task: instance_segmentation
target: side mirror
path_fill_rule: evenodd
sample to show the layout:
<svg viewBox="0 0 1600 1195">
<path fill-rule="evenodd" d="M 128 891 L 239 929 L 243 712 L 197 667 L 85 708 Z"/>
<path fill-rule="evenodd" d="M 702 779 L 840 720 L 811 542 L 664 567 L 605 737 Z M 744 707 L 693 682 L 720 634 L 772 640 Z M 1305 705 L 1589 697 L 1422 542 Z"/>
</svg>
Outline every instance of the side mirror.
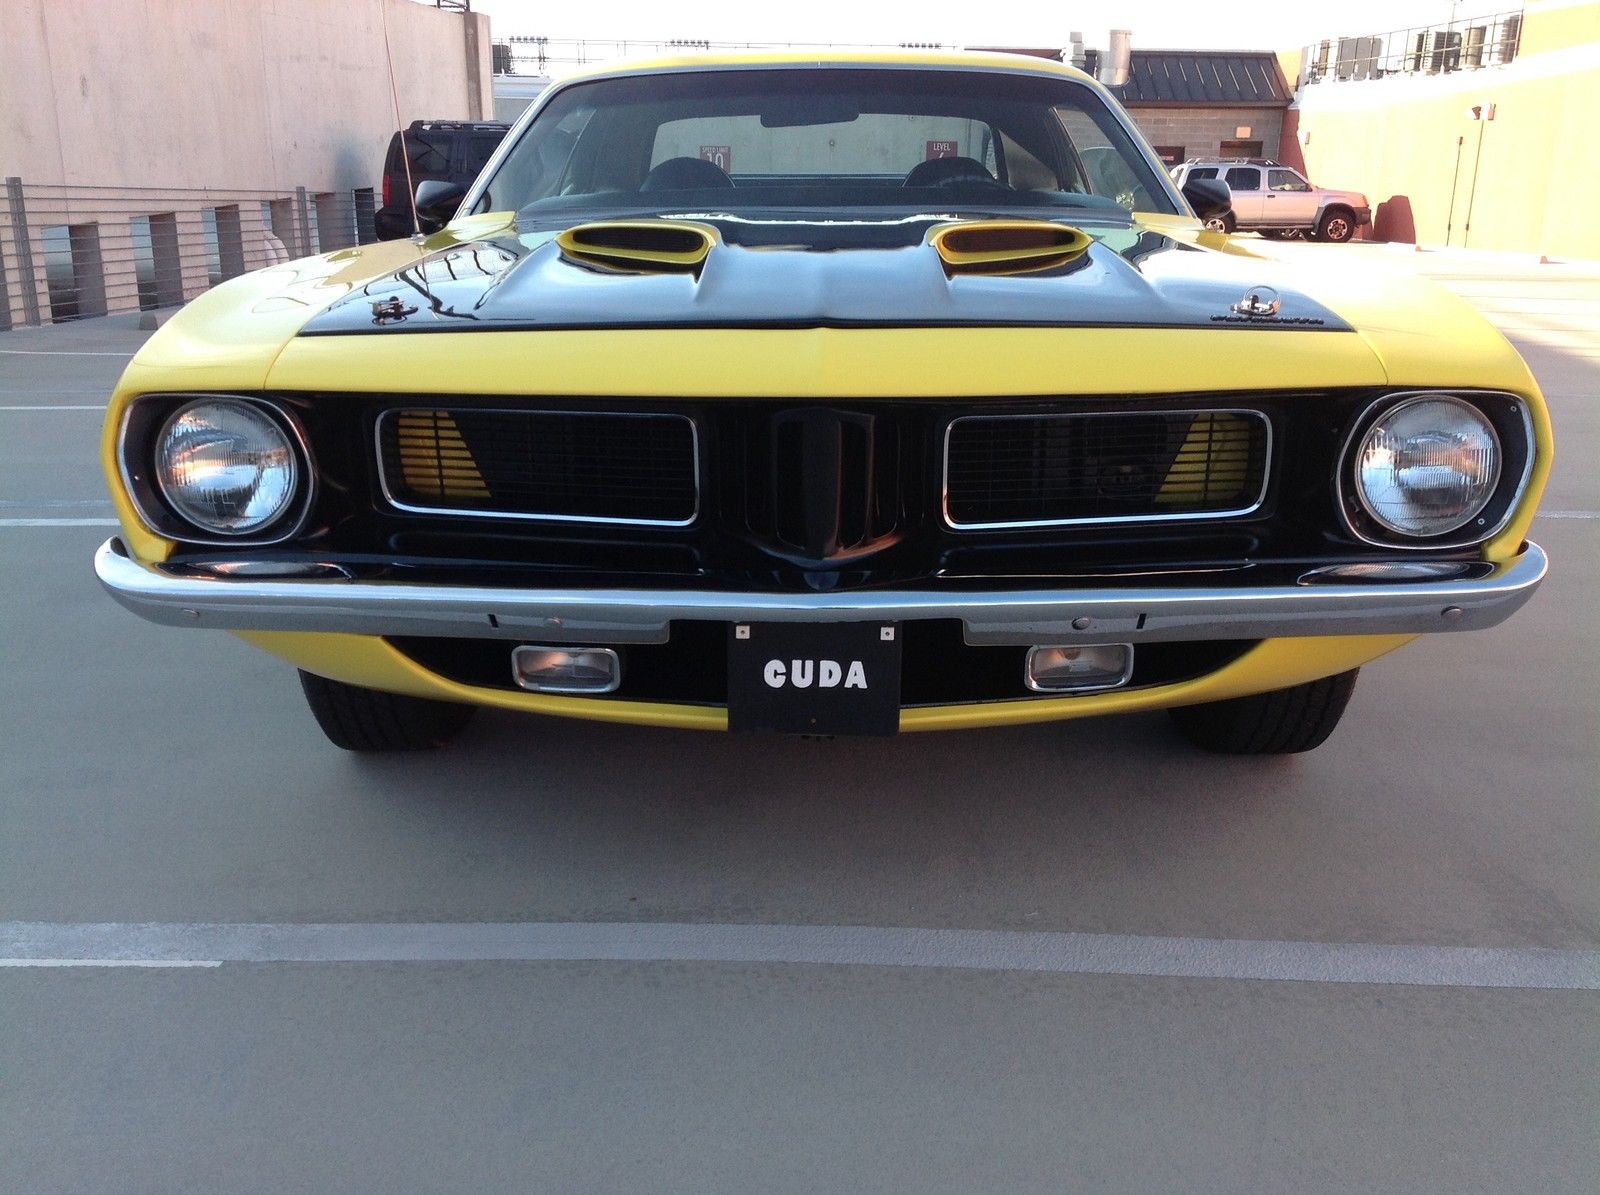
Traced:
<svg viewBox="0 0 1600 1195">
<path fill-rule="evenodd" d="M 1202 221 L 1227 214 L 1231 209 L 1231 191 L 1227 184 L 1221 180 L 1208 178 L 1191 178 L 1182 186 L 1182 195 Z"/>
<path fill-rule="evenodd" d="M 417 218 L 423 232 L 430 233 L 442 228 L 455 214 L 466 194 L 465 190 L 460 184 L 443 180 L 425 180 L 417 184 L 415 195 Z"/>
</svg>

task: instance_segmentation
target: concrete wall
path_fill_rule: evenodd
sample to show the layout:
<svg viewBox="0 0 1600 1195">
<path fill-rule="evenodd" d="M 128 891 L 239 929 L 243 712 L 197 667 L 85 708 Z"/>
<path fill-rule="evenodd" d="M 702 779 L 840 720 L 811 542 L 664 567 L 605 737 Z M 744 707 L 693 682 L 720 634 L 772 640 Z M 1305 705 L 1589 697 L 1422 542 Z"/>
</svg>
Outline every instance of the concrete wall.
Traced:
<svg viewBox="0 0 1600 1195">
<path fill-rule="evenodd" d="M 20 175 L 26 182 L 169 188 L 202 187 L 337 190 L 376 185 L 395 119 L 385 52 L 385 24 L 392 49 L 402 123 L 418 118 L 486 118 L 493 110 L 490 39 L 486 15 L 452 13 L 406 0 L 6 0 L 0 46 L 0 175 Z"/>
<path fill-rule="evenodd" d="M 1156 146 L 1183 146 L 1186 159 L 1219 154 L 1222 141 L 1234 139 L 1236 127 L 1248 126 L 1251 130 L 1248 140 L 1261 140 L 1263 156 L 1277 157 L 1282 120 L 1282 108 L 1184 108 L 1129 106 L 1129 113 L 1149 141 Z"/>
<path fill-rule="evenodd" d="M 1531 0 L 1527 8 L 1519 57 L 1508 65 L 1436 75 L 1399 75 L 1379 80 L 1314 83 L 1303 88 L 1286 116 L 1281 157 L 1302 166 L 1316 184 L 1364 191 L 1376 209 L 1372 234 L 1379 239 L 1600 258 L 1600 223 L 1593 214 L 1600 189 L 1600 155 L 1593 146 L 1594 123 L 1600 112 L 1600 1 Z M 1493 104 L 1494 120 L 1471 120 L 1467 111 L 1475 106 L 1485 113 Z"/>
</svg>

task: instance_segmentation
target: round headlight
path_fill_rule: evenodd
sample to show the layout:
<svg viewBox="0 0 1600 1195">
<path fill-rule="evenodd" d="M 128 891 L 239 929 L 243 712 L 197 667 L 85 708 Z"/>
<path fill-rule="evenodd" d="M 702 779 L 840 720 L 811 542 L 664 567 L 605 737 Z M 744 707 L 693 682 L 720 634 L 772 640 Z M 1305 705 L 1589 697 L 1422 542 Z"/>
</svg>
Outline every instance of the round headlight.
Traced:
<svg viewBox="0 0 1600 1195">
<path fill-rule="evenodd" d="M 209 533 L 231 536 L 247 535 L 272 525 L 286 513 L 295 500 L 300 470 L 295 450 L 286 431 L 258 406 L 236 399 L 201 399 L 178 409 L 164 425 L 155 443 L 155 477 L 163 495 L 180 516 Z"/>
<path fill-rule="evenodd" d="M 1500 442 L 1492 424 L 1478 408 L 1456 398 L 1426 396 L 1401 402 L 1375 421 L 1358 446 L 1354 462 L 1355 493 L 1363 509 L 1375 522 L 1395 533 L 1418 538 L 1445 535 L 1466 525 L 1484 509 L 1495 492 L 1503 465 Z"/>
</svg>

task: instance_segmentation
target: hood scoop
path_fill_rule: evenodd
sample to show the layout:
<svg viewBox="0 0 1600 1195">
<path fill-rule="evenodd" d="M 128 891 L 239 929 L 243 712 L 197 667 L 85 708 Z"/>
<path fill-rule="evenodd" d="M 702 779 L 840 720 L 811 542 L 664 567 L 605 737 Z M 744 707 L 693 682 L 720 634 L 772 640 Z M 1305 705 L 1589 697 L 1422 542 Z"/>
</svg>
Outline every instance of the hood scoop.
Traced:
<svg viewBox="0 0 1600 1195">
<path fill-rule="evenodd" d="M 1066 266 L 1085 254 L 1093 239 L 1077 228 L 1043 221 L 1013 220 L 985 220 L 943 224 L 931 230 L 927 239 L 943 262 L 947 276 L 978 275 L 998 276 L 1037 272 Z"/>
<path fill-rule="evenodd" d="M 618 221 L 596 222 L 575 226 L 557 235 L 555 240 L 565 258 L 579 265 L 624 273 L 686 273 L 698 275 L 705 260 L 719 239 L 716 230 L 708 225 L 679 221 L 649 220 L 628 222 Z"/>
</svg>

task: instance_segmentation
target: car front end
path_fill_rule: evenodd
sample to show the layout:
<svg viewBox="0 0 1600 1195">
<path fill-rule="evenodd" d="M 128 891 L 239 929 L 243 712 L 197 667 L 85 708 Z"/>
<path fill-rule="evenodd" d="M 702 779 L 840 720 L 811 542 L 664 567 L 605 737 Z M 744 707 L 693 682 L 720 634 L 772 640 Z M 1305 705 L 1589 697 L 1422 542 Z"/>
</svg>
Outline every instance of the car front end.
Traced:
<svg viewBox="0 0 1600 1195">
<path fill-rule="evenodd" d="M 1076 72 L 993 57 L 863 55 L 820 68 L 780 57 L 621 68 L 555 87 L 512 133 L 454 220 L 420 247 L 401 242 L 345 250 L 228 282 L 195 302 L 147 342 L 113 395 L 102 451 L 124 529 L 96 554 L 97 575 L 120 602 L 156 623 L 230 630 L 328 684 L 418 701 L 680 727 L 834 734 L 978 727 L 1171 707 L 1210 708 L 1343 676 L 1419 634 L 1495 626 L 1533 593 L 1546 564 L 1526 535 L 1550 461 L 1549 420 L 1530 374 L 1505 342 L 1459 302 L 1410 281 L 1377 295 L 1360 276 L 1334 277 L 1315 289 L 1201 228 L 1109 98 Z M 919 164 L 841 168 L 797 182 L 782 153 L 848 151 L 845 130 L 877 123 L 915 146 Z M 589 191 L 527 180 L 557 145 L 577 163 L 592 140 Z M 582 92 L 594 83 L 619 86 L 615 124 Z M 655 112 L 654 153 L 634 148 L 641 111 Z M 1036 125 L 1017 97 L 1032 88 L 1055 122 Z M 1078 156 L 1063 133 L 1106 143 Z M 1054 169 L 1057 187 L 1021 183 Z"/>
</svg>

